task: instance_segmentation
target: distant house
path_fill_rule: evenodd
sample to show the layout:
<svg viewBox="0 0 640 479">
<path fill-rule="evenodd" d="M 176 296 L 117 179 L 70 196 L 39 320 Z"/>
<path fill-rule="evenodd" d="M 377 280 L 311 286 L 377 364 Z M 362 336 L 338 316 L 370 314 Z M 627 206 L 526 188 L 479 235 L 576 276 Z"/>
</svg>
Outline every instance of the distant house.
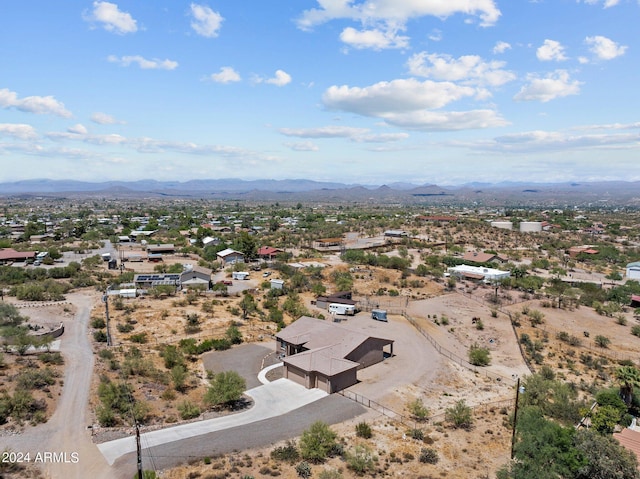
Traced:
<svg viewBox="0 0 640 479">
<path fill-rule="evenodd" d="M 0 264 L 4 264 L 18 261 L 22 262 L 35 259 L 37 253 L 34 251 L 17 251 L 12 248 L 2 248 L 0 251 Z"/>
<path fill-rule="evenodd" d="M 259 258 L 265 260 L 270 261 L 274 259 L 278 254 L 284 251 L 281 249 L 270 246 L 263 246 L 258 249 L 257 254 Z"/>
<path fill-rule="evenodd" d="M 211 282 L 211 278 L 212 270 L 205 268 L 197 266 L 193 266 L 185 271 L 180 275 L 180 283 L 182 287 L 197 286 L 202 286 L 206 288 L 206 289 L 210 289 L 212 285 Z"/>
<path fill-rule="evenodd" d="M 227 248 L 217 253 L 217 257 L 221 262 L 223 266 L 228 264 L 243 263 L 244 261 L 244 255 L 242 252 L 236 251 L 230 248 Z"/>
<path fill-rule="evenodd" d="M 486 283 L 494 281 L 500 281 L 510 277 L 510 271 L 502 271 L 497 269 L 474 266 L 464 264 L 448 268 L 447 271 L 450 275 L 462 279 L 466 279 L 476 281 L 482 281 Z"/>
<path fill-rule="evenodd" d="M 593 255 L 599 252 L 590 245 L 583 245 L 581 246 L 575 246 L 571 247 L 567 250 L 567 254 L 572 258 L 576 258 L 579 254 L 583 254 Z"/>
<path fill-rule="evenodd" d="M 408 233 L 406 231 L 402 230 L 388 230 L 384 232 L 384 236 L 387 237 L 397 238 L 408 237 Z"/>
<path fill-rule="evenodd" d="M 130 232 L 129 236 L 135 240 L 137 241 L 140 239 L 145 239 L 157 232 L 153 230 L 135 230 Z"/>
<path fill-rule="evenodd" d="M 438 223 L 444 223 L 455 222 L 459 219 L 455 216 L 418 216 L 416 219 L 423 221 L 426 221 Z"/>
<path fill-rule="evenodd" d="M 163 274 L 136 274 L 134 277 L 135 288 L 144 289 L 162 285 L 168 285 L 175 286 L 177 289 L 180 285 L 181 274 L 173 273 L 167 273 Z"/>
<path fill-rule="evenodd" d="M 284 287 L 284 280 L 278 279 L 271 279 L 270 282 L 270 288 L 273 289 L 277 289 L 282 290 Z"/>
<path fill-rule="evenodd" d="M 161 244 L 151 244 L 146 247 L 148 253 L 153 254 L 171 254 L 175 253 L 175 248 L 174 244 Z"/>
<path fill-rule="evenodd" d="M 626 265 L 626 275 L 627 279 L 640 280 L 640 262 L 633 262 Z"/>
<path fill-rule="evenodd" d="M 503 263 L 509 260 L 507 257 L 502 255 L 492 253 L 476 252 L 468 252 L 463 255 L 463 260 L 466 261 L 481 263 L 488 263 L 490 262 Z"/>
<path fill-rule="evenodd" d="M 331 394 L 357 383 L 357 370 L 380 362 L 388 355 L 393 356 L 393 340 L 370 336 L 358 331 L 351 330 L 339 324 L 303 316 L 276 334 L 277 347 L 284 355 L 284 377 L 310 388 L 319 388 Z"/>
<path fill-rule="evenodd" d="M 333 249 L 341 247 L 343 244 L 343 237 L 335 237 L 333 238 L 325 238 L 317 239 L 313 241 L 313 248 L 322 250 L 323 249 Z"/>
</svg>

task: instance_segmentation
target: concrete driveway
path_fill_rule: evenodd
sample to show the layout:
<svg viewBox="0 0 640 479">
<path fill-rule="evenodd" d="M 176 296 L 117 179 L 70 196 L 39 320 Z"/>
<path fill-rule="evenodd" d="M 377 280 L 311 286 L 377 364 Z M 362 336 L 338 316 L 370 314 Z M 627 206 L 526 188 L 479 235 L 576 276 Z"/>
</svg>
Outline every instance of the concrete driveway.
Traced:
<svg viewBox="0 0 640 479">
<path fill-rule="evenodd" d="M 309 389 L 286 379 L 280 379 L 251 389 L 246 392 L 254 401 L 254 406 L 245 412 L 208 420 L 186 424 L 142 434 L 141 441 L 145 448 L 149 448 L 165 444 L 253 423 L 285 414 L 326 397 L 327 393 L 318 389 Z M 136 451 L 135 437 L 126 437 L 97 445 L 107 461 L 111 466 L 119 457 Z"/>
</svg>

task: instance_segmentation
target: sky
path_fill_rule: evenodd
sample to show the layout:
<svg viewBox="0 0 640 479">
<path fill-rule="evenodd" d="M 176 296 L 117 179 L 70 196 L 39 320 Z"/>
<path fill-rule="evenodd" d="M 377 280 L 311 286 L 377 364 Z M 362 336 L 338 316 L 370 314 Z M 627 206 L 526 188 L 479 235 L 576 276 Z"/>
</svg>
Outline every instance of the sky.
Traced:
<svg viewBox="0 0 640 479">
<path fill-rule="evenodd" d="M 306 179 L 368 185 L 402 183 L 447 185 L 511 181 L 542 182 L 640 180 L 640 96 L 637 91 L 640 66 L 640 0 L 215 0 L 203 2 L 119 0 L 3 0 L 0 6 L 0 182 L 34 179 L 66 179 L 93 181 L 149 179 L 179 181 L 195 179 Z"/>
</svg>

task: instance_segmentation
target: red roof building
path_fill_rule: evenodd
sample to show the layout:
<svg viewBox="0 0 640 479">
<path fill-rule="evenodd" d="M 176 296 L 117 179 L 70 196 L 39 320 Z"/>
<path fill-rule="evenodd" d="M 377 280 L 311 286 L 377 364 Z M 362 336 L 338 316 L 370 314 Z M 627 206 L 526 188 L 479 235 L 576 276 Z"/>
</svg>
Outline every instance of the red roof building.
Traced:
<svg viewBox="0 0 640 479">
<path fill-rule="evenodd" d="M 270 246 L 263 246 L 259 248 L 257 253 L 259 258 L 268 259 L 273 259 L 278 254 L 283 252 L 283 250 L 281 249 Z"/>
</svg>

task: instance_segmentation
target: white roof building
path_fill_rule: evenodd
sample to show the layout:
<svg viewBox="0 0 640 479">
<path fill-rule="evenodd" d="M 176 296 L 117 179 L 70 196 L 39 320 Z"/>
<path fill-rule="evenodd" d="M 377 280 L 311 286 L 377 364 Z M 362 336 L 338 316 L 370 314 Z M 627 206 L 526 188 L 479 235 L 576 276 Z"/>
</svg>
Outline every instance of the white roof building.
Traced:
<svg viewBox="0 0 640 479">
<path fill-rule="evenodd" d="M 462 278 L 475 279 L 485 281 L 483 282 L 500 281 L 510 277 L 510 272 L 491 268 L 466 265 L 462 264 L 454 267 L 450 267 L 446 270 L 450 275 Z"/>
</svg>

